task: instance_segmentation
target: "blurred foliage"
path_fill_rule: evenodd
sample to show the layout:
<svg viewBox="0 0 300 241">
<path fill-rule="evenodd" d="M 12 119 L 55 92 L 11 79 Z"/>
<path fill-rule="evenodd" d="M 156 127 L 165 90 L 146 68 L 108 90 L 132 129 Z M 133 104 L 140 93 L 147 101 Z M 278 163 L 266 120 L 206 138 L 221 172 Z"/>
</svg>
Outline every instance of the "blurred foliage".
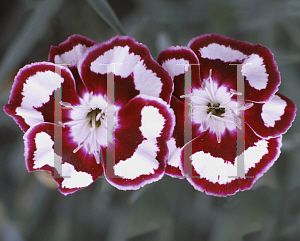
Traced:
<svg viewBox="0 0 300 241">
<path fill-rule="evenodd" d="M 186 240 L 233 241 L 238 240 L 251 241 L 255 240 L 286 241 L 300 240 L 300 118 L 296 118 L 291 129 L 284 136 L 281 156 L 267 173 L 257 181 L 252 189 L 226 198 L 208 196 L 195 190 L 184 180 L 174 179 L 166 176 L 158 182 L 149 185 L 137 191 L 120 191 L 109 185 L 103 177 L 84 190 L 66 197 L 40 180 L 40 175 L 28 173 L 24 164 L 22 132 L 12 119 L 0 111 L 0 241 L 51 240 L 69 241 L 84 240 L 125 241 L 179 241 Z M 258 43 L 268 47 L 274 54 L 282 77 L 280 92 L 290 98 L 300 107 L 300 1 L 296 0 L 169 0 L 87 0 L 2 0 L 0 4 L 0 98 L 1 106 L 7 103 L 14 76 L 19 69 L 26 64 L 39 61 L 47 61 L 50 45 L 57 45 L 71 35 L 77 33 L 101 42 L 123 32 L 148 46 L 155 60 L 161 50 L 172 45 L 187 45 L 190 39 L 205 33 L 216 33 L 255 44 Z"/>
</svg>

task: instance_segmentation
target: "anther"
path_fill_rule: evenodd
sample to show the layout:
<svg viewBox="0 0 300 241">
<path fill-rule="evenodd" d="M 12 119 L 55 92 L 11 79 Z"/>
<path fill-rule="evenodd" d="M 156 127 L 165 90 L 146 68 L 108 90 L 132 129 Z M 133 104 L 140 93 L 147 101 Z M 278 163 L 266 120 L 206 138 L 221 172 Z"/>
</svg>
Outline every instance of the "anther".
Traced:
<svg viewBox="0 0 300 241">
<path fill-rule="evenodd" d="M 83 145 L 84 144 L 79 144 L 78 147 L 73 150 L 73 153 L 76 153 Z"/>
</svg>

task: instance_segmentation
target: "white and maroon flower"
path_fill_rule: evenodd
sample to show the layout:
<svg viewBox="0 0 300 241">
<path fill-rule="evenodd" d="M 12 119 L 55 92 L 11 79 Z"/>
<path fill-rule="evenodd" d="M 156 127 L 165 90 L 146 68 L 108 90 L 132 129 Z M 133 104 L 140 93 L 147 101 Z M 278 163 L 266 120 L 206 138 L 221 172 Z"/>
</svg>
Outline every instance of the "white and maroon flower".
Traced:
<svg viewBox="0 0 300 241">
<path fill-rule="evenodd" d="M 170 176 L 182 178 L 185 176 L 195 189 L 199 190 L 211 195 L 222 196 L 231 195 L 240 190 L 246 190 L 274 164 L 280 153 L 282 135 L 288 130 L 295 116 L 296 108 L 295 104 L 286 97 L 276 92 L 280 83 L 280 76 L 276 64 L 270 51 L 265 47 L 235 40 L 215 34 L 206 34 L 192 39 L 187 47 L 170 47 L 161 52 L 157 61 L 168 71 L 174 82 L 174 90 L 171 102 L 176 118 L 176 124 L 172 138 L 167 142 L 170 152 L 166 172 Z M 243 93 L 237 92 L 237 64 L 242 64 L 241 73 L 244 83 L 244 99 L 236 98 Z M 186 94 L 184 78 L 187 71 L 186 66 L 191 66 L 192 81 L 190 94 Z M 245 178 L 237 174 L 237 158 L 243 158 Z M 184 139 L 184 130 L 185 122 L 191 124 L 191 140 Z M 191 102 L 191 118 L 186 118 L 184 112 L 184 104 L 187 100 Z M 239 136 L 244 137 L 244 150 L 237 150 L 237 140 Z M 184 158 L 184 152 L 189 153 L 188 158 Z"/>
<path fill-rule="evenodd" d="M 43 62 L 27 65 L 20 70 L 15 78 L 9 102 L 4 108 L 5 112 L 16 121 L 24 132 L 25 158 L 27 168 L 30 172 L 40 170 L 49 171 L 59 186 L 59 191 L 66 195 L 88 186 L 104 172 L 108 181 L 121 190 L 136 189 L 160 179 L 164 175 L 168 153 L 167 142 L 171 137 L 175 123 L 175 116 L 169 105 L 173 88 L 172 80 L 164 69 L 153 60 L 147 48 L 130 37 L 118 36 L 99 44 L 80 35 L 73 35 L 57 47 L 50 48 L 49 62 Z M 61 111 L 62 121 L 58 123 L 54 120 L 55 91 L 61 88 Z M 114 71 L 114 92 L 113 97 L 107 92 L 107 75 Z M 106 161 L 106 150 L 114 147 L 115 162 L 110 165 Z M 60 138 L 62 149 L 54 148 Z M 107 122 L 108 116 L 112 116 L 112 123 Z M 108 112 L 110 106 L 113 106 L 113 113 Z M 115 62 L 114 70 L 109 65 Z M 61 74 L 56 71 L 59 66 Z M 106 173 L 114 173 L 113 177 Z"/>
</svg>

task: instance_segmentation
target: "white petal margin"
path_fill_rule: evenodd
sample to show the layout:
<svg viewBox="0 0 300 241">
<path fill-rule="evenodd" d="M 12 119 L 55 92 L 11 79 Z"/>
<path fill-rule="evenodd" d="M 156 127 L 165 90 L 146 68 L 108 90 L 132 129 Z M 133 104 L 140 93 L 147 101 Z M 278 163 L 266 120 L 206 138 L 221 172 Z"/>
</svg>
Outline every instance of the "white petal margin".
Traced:
<svg viewBox="0 0 300 241">
<path fill-rule="evenodd" d="M 163 68 L 168 71 L 169 75 L 174 79 L 174 77 L 185 73 L 185 66 L 189 65 L 189 61 L 182 58 L 180 59 L 169 59 L 163 62 L 162 65 Z"/>
<path fill-rule="evenodd" d="M 151 95 L 149 96 L 159 97 L 162 89 L 162 83 L 160 78 L 151 70 L 146 68 L 144 61 L 140 56 L 129 52 L 130 48 L 129 46 L 115 46 L 114 48 L 107 51 L 92 62 L 91 63 L 90 70 L 95 73 L 105 74 L 111 71 L 108 71 L 108 65 L 114 64 L 114 75 L 123 77 L 121 78 L 126 78 L 133 73 L 133 76 L 135 87 L 142 94 Z"/>
<path fill-rule="evenodd" d="M 256 54 L 251 54 L 245 61 L 244 59 L 242 73 L 246 78 L 248 81 L 250 86 L 258 90 L 266 89 L 268 81 L 268 76 L 270 76 L 266 73 L 266 69 L 265 66 L 263 62 L 263 58 Z"/>
<path fill-rule="evenodd" d="M 156 139 L 160 135 L 165 123 L 164 117 L 159 113 L 159 109 L 152 106 L 145 106 L 141 112 L 142 119 L 141 120 L 141 125 L 139 128 L 143 136 L 146 140 L 139 144 L 133 155 L 129 158 L 125 160 L 122 160 L 114 166 L 115 175 L 128 179 L 132 180 L 142 175 L 154 174 L 156 169 L 159 167 L 159 163 L 156 159 L 157 152 L 159 151 L 159 147 L 157 146 Z"/>
<path fill-rule="evenodd" d="M 271 100 L 267 102 L 262 106 L 262 110 L 261 115 L 263 121 L 266 127 L 274 127 L 275 125 L 275 121 L 279 121 L 284 114 L 284 111 L 287 105 L 286 101 L 282 99 L 277 95 L 274 95 L 274 96 Z"/>
<path fill-rule="evenodd" d="M 89 185 L 93 182 L 92 176 L 87 173 L 79 171 L 79 172 L 75 170 L 74 166 L 69 163 L 63 163 L 58 167 L 54 165 L 54 156 L 61 160 L 61 157 L 56 155 L 53 148 L 54 144 L 51 138 L 51 136 L 44 132 L 39 132 L 41 133 L 37 133 L 34 139 L 36 148 L 36 150 L 33 155 L 34 155 L 34 160 L 33 169 L 39 170 L 41 168 L 46 165 L 56 169 L 60 176 L 64 178 L 62 184 L 62 188 L 72 189 L 85 187 Z M 28 145 L 26 135 L 24 136 L 25 144 L 25 150 L 28 151 Z M 25 151 L 25 157 L 29 154 Z M 26 132 L 29 133 L 30 129 Z"/>
<path fill-rule="evenodd" d="M 42 106 L 50 100 L 50 96 L 52 95 L 54 91 L 61 87 L 61 83 L 65 80 L 57 73 L 50 71 L 46 71 L 44 72 L 37 72 L 29 77 L 23 85 L 22 95 L 24 96 L 21 103 L 20 107 L 16 107 L 16 114 L 22 117 L 27 125 L 31 126 L 44 121 L 44 119 L 40 111 L 34 109 Z M 35 64 L 24 67 L 18 74 L 22 74 L 22 72 L 28 68 L 32 68 Z M 56 66 L 53 64 L 43 63 L 45 65 L 51 65 Z M 42 63 L 37 63 L 40 65 Z"/>
<path fill-rule="evenodd" d="M 232 49 L 231 47 L 222 45 L 216 43 L 212 43 L 207 46 L 199 49 L 199 53 L 200 53 L 202 58 L 205 58 L 213 60 L 219 59 L 224 62 L 229 62 L 240 61 L 248 57 L 241 52 L 237 50 Z"/>
<path fill-rule="evenodd" d="M 195 153 L 190 157 L 192 164 L 196 171 L 200 176 L 201 178 L 205 178 L 212 183 L 225 184 L 232 182 L 235 178 L 230 178 L 230 176 L 237 176 L 237 158 L 235 158 L 235 162 L 233 166 L 230 162 L 227 162 L 221 158 L 214 157 L 207 153 L 201 151 Z M 255 146 L 249 147 L 244 153 L 244 170 L 246 174 L 250 168 L 255 167 L 256 164 L 259 163 L 263 156 L 268 153 L 268 140 L 262 139 L 255 143 Z"/>
</svg>

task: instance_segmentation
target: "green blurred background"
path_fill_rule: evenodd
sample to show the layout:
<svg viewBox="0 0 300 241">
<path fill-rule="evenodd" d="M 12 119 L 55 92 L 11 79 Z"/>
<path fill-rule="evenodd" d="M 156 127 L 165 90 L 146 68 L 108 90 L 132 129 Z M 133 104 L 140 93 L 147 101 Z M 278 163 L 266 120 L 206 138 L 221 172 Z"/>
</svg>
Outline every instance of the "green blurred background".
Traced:
<svg viewBox="0 0 300 241">
<path fill-rule="evenodd" d="M 300 118 L 296 118 L 291 129 L 283 137 L 282 153 L 272 168 L 256 182 L 252 189 L 226 198 L 208 196 L 195 190 L 186 180 L 179 180 L 166 176 L 161 180 L 136 191 L 120 191 L 109 185 L 103 177 L 85 189 L 66 197 L 51 187 L 50 178 L 27 172 L 24 161 L 23 133 L 13 120 L 0 111 L 0 241 L 46 241 L 50 240 L 69 241 L 86 240 L 121 241 L 196 241 L 203 240 L 216 241 L 255 240 L 296 241 L 300 239 Z M 274 55 L 281 73 L 282 82 L 279 92 L 289 97 L 299 106 L 300 100 L 300 0 L 212 0 L 208 1 L 200 0 L 104 0 L 1 0 L 0 7 L 0 98 L 1 106 L 7 103 L 14 77 L 19 69 L 26 64 L 39 61 L 47 61 L 50 46 L 59 44 L 73 34 L 81 34 L 99 42 L 107 40 L 115 35 L 124 33 L 147 45 L 155 60 L 161 50 L 172 45 L 186 45 L 191 38 L 207 33 L 217 33 L 240 40 L 268 47 Z"/>
</svg>

